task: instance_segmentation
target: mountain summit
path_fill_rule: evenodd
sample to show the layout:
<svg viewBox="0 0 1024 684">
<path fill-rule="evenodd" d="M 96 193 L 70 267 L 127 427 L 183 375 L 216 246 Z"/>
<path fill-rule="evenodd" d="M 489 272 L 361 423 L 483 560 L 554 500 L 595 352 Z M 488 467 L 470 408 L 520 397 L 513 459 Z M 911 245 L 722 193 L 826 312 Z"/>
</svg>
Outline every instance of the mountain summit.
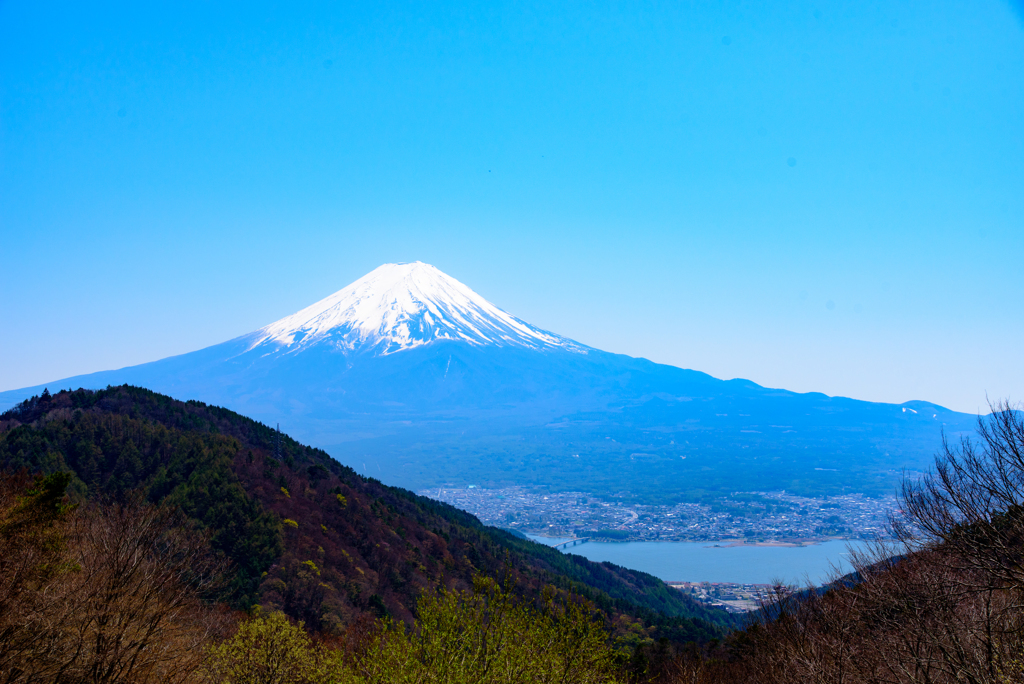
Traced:
<svg viewBox="0 0 1024 684">
<path fill-rule="evenodd" d="M 567 349 L 585 352 L 585 347 L 563 337 L 538 329 L 498 308 L 462 283 L 431 265 L 416 261 L 412 263 L 384 264 L 345 288 L 314 304 L 253 333 L 249 349 L 266 348 L 271 352 L 295 353 L 315 345 L 323 345 L 345 353 L 368 352 L 378 357 L 444 340 L 465 342 L 471 345 L 515 346 L 533 349 Z"/>
</svg>

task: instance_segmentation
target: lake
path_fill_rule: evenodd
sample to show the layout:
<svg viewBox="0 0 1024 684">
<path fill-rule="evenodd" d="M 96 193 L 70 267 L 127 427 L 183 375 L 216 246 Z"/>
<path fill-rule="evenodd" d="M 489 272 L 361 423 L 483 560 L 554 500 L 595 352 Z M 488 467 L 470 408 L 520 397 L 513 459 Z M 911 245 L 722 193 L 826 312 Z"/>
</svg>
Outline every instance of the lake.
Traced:
<svg viewBox="0 0 1024 684">
<path fill-rule="evenodd" d="M 838 565 L 844 573 L 849 571 L 848 546 L 863 547 L 860 542 L 828 541 L 801 547 L 778 547 L 745 545 L 733 547 L 715 547 L 716 542 L 635 542 L 609 543 L 587 542 L 570 548 L 564 552 L 580 555 L 594 561 L 607 561 L 625 567 L 650 573 L 665 581 L 700 581 L 768 584 L 780 578 L 784 583 L 803 585 L 809 581 L 817 586 L 828 580 L 832 565 Z M 560 543 L 565 539 L 528 535 L 532 540 L 549 545 Z"/>
</svg>

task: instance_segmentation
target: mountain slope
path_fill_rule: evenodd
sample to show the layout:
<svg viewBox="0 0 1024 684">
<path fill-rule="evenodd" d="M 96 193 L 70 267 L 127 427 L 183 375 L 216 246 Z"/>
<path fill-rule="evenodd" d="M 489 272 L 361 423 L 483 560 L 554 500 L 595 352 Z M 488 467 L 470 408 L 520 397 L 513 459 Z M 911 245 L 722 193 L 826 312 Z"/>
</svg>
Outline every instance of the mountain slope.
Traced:
<svg viewBox="0 0 1024 684">
<path fill-rule="evenodd" d="M 600 351 L 534 327 L 493 306 L 470 289 L 427 264 L 384 265 L 348 287 L 314 305 L 248 335 L 203 350 L 138 366 L 57 381 L 49 387 L 101 387 L 129 383 L 184 398 L 222 405 L 270 424 L 282 423 L 290 433 L 325 450 L 360 471 L 412 489 L 436 486 L 535 484 L 607 495 L 625 491 L 647 500 L 693 496 L 696 492 L 779 489 L 808 494 L 891 492 L 903 469 L 925 469 L 945 432 L 950 437 L 972 430 L 975 418 L 923 402 L 892 405 L 765 388 L 744 380 L 721 381 L 702 373 Z M 39 392 L 41 387 L 0 394 L 0 409 Z"/>
<path fill-rule="evenodd" d="M 497 577 L 507 565 L 518 579 L 521 592 L 534 597 L 547 584 L 590 597 L 610 615 L 640 619 L 677 638 L 708 638 L 717 632 L 712 623 L 730 624 L 726 614 L 702 607 L 650 575 L 571 556 L 480 524 L 475 518 L 450 506 L 359 476 L 326 455 L 230 411 L 194 402 L 184 403 L 140 388 L 121 387 L 95 392 L 81 390 L 37 397 L 0 416 L 0 469 L 73 473 L 76 495 L 121 497 L 136 489 L 155 502 L 165 501 L 177 506 L 212 533 L 212 545 L 235 562 L 234 598 L 237 603 L 273 606 L 326 631 L 337 631 L 367 615 L 390 614 L 407 620 L 421 592 L 442 583 L 465 588 L 477 572 Z"/>
</svg>

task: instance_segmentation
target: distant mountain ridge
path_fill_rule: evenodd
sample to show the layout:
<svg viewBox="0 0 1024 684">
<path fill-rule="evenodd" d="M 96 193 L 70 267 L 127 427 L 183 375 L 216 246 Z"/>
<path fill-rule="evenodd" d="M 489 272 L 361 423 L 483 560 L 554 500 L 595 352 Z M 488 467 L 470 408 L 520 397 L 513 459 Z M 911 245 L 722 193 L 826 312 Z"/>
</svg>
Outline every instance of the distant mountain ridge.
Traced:
<svg viewBox="0 0 1024 684">
<path fill-rule="evenodd" d="M 721 381 L 703 373 L 601 351 L 535 327 L 499 309 L 466 286 L 428 264 L 387 264 L 320 302 L 247 335 L 202 350 L 142 365 L 47 383 L 50 388 L 97 388 L 128 383 L 183 398 L 221 405 L 270 424 L 280 423 L 301 440 L 322 448 L 359 471 L 403 487 L 541 485 L 608 496 L 619 494 L 646 501 L 701 497 L 710 492 L 781 490 L 807 494 L 891 493 L 902 471 L 926 468 L 943 437 L 973 431 L 975 418 L 922 401 L 893 405 L 766 388 L 745 380 Z M 0 410 L 41 391 L 43 385 L 0 394 Z"/>
</svg>

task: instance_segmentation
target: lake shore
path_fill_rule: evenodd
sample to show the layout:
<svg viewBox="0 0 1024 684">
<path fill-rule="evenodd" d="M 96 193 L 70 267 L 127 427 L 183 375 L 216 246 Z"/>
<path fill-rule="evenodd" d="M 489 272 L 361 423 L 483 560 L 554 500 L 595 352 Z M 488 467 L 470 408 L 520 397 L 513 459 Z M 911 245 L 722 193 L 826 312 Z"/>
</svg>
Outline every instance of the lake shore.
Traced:
<svg viewBox="0 0 1024 684">
<path fill-rule="evenodd" d="M 748 547 L 768 547 L 797 548 L 818 545 L 823 542 L 816 540 L 776 541 L 754 542 L 750 542 L 743 540 L 723 540 L 719 542 L 707 544 L 704 548 L 725 548 Z"/>
<path fill-rule="evenodd" d="M 706 548 L 768 547 L 791 548 L 798 548 L 817 545 L 835 541 L 850 541 L 845 538 L 800 539 L 786 541 L 758 541 L 754 542 L 743 539 L 726 539 L 703 542 L 694 542 L 678 540 L 609 539 L 597 537 L 588 537 L 588 543 L 611 544 L 652 543 L 659 544 L 694 543 L 701 544 Z M 573 538 L 542 534 L 526 534 L 528 538 L 543 543 L 555 544 L 571 540 Z"/>
</svg>

